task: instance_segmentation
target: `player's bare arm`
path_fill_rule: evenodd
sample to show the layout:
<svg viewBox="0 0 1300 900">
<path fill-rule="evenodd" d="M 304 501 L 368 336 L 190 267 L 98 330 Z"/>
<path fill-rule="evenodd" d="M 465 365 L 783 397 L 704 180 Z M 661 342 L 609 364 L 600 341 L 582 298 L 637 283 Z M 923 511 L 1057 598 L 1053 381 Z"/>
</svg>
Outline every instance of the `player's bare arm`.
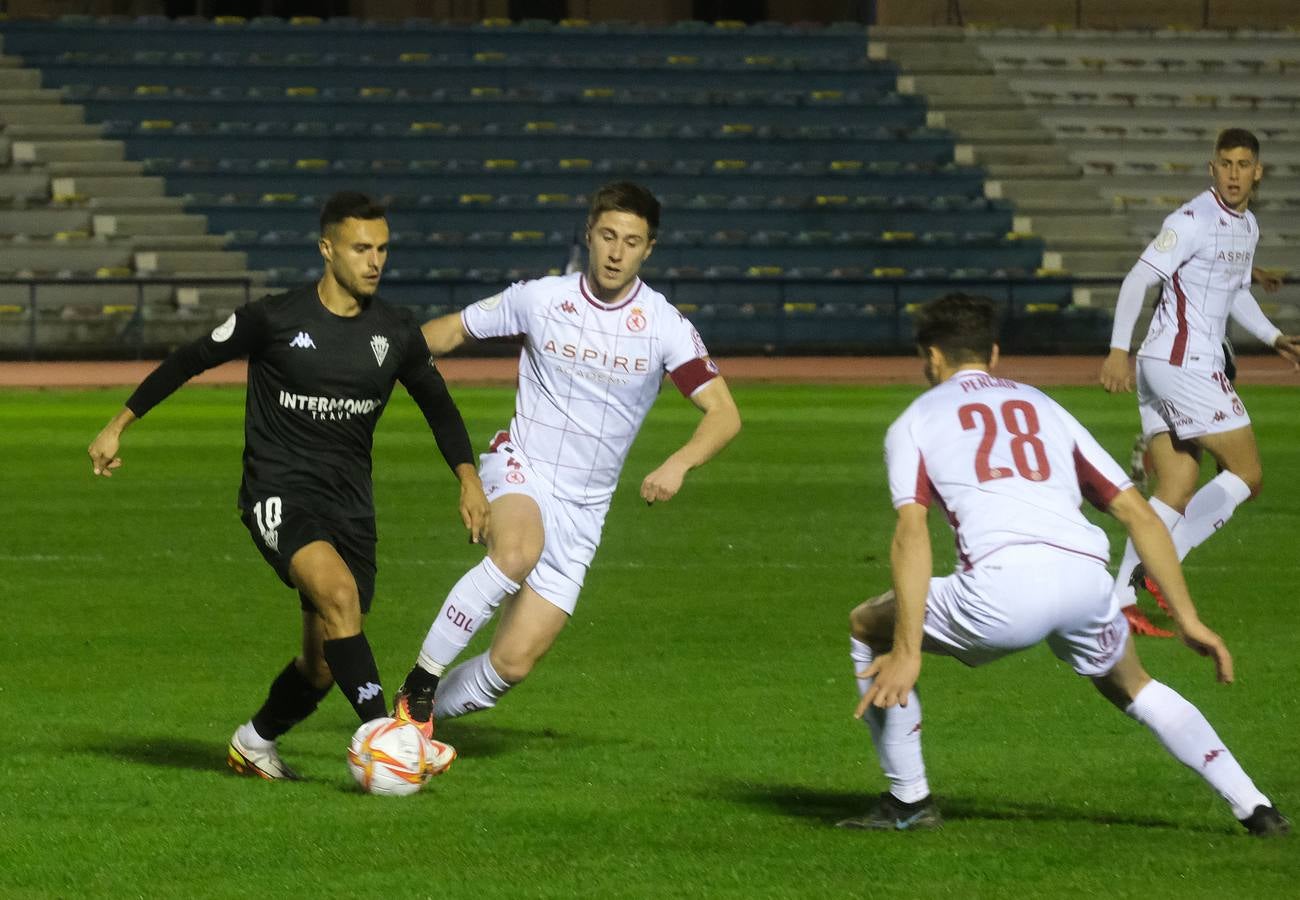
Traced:
<svg viewBox="0 0 1300 900">
<path fill-rule="evenodd" d="M 462 520 L 469 533 L 471 543 L 481 543 L 485 541 L 490 515 L 490 506 L 485 495 L 476 467 L 472 464 L 463 463 L 456 466 L 455 473 L 460 483 L 460 494 L 459 509 Z"/>
<path fill-rule="evenodd" d="M 727 445 L 741 430 L 741 420 L 737 407 L 723 378 L 719 376 L 711 380 L 690 398 L 704 414 L 691 438 L 642 481 L 640 496 L 648 503 L 669 500 L 679 491 L 687 473 L 711 459 Z"/>
<path fill-rule="evenodd" d="M 113 470 L 121 467 L 121 460 L 118 454 L 122 432 L 137 419 L 130 409 L 123 408 L 101 431 L 88 447 L 88 453 L 91 459 L 93 474 L 97 476 L 111 477 Z"/>
<path fill-rule="evenodd" d="M 891 547 L 891 565 L 896 606 L 893 647 L 889 652 L 875 657 L 870 667 L 858 677 L 874 678 L 872 685 L 864 694 L 855 712 L 855 718 L 859 718 L 873 705 L 882 709 L 897 705 L 904 705 L 920 674 L 926 600 L 932 572 L 932 555 L 927 521 L 927 507 L 912 503 L 900 507 Z"/>
<path fill-rule="evenodd" d="M 1234 678 L 1232 658 L 1221 637 L 1201 623 L 1188 589 L 1169 532 L 1149 505 L 1136 489 L 1128 488 L 1115 497 L 1108 510 L 1127 530 L 1148 574 L 1160 586 L 1185 644 L 1200 655 L 1211 657 L 1215 663 L 1218 680 L 1230 684 Z"/>
<path fill-rule="evenodd" d="M 449 354 L 473 339 L 466 331 L 459 312 L 455 312 L 426 322 L 421 328 L 422 333 L 432 355 L 436 357 L 441 357 Z"/>
</svg>

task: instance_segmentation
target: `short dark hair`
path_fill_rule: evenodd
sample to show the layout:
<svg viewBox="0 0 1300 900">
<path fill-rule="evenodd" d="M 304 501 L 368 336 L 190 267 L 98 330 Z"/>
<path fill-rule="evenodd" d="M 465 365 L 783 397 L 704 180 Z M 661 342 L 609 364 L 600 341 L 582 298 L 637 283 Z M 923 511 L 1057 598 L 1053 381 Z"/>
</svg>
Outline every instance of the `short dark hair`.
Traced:
<svg viewBox="0 0 1300 900">
<path fill-rule="evenodd" d="M 320 232 L 323 236 L 329 227 L 340 223 L 347 218 L 370 220 L 386 218 L 386 209 L 364 193 L 344 191 L 336 193 L 327 199 L 320 213 Z"/>
<path fill-rule="evenodd" d="M 655 239 L 659 227 L 661 204 L 649 189 L 630 181 L 620 181 L 605 184 L 593 196 L 590 204 L 587 223 L 589 227 L 595 224 L 600 215 L 609 211 L 621 211 L 641 217 L 647 222 L 650 241 Z"/>
<path fill-rule="evenodd" d="M 1260 153 L 1260 145 L 1256 136 L 1248 130 L 1241 128 L 1228 128 L 1221 131 L 1217 137 L 1214 150 L 1216 154 L 1222 151 L 1240 148 L 1247 148 L 1257 160 Z"/>
<path fill-rule="evenodd" d="M 921 348 L 937 347 L 949 361 L 954 363 L 985 362 L 990 361 L 998 330 L 997 313 L 993 301 L 985 297 L 968 295 L 963 293 L 951 293 L 923 305 L 917 313 L 914 321 L 916 341 Z"/>
</svg>

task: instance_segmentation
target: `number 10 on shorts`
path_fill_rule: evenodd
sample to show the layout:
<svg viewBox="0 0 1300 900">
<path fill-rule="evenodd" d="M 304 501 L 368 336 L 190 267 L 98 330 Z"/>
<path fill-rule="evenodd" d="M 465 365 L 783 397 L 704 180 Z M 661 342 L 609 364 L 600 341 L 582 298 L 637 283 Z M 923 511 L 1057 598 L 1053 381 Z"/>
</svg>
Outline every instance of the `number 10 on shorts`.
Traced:
<svg viewBox="0 0 1300 900">
<path fill-rule="evenodd" d="M 266 546 L 273 551 L 278 552 L 278 528 L 282 522 L 282 507 L 281 498 L 274 496 L 256 503 L 254 507 L 254 514 L 257 526 Z"/>
</svg>

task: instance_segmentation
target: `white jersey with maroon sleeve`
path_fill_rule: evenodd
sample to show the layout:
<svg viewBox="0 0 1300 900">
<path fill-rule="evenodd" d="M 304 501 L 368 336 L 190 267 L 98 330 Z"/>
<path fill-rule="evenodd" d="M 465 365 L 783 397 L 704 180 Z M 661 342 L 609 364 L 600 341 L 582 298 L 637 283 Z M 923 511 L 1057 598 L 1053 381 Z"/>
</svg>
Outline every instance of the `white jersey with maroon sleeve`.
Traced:
<svg viewBox="0 0 1300 900">
<path fill-rule="evenodd" d="M 666 372 L 684 395 L 691 396 L 718 374 L 696 329 L 660 294 L 638 280 L 624 300 L 608 306 L 593 297 L 581 273 L 518 283 L 461 311 L 464 329 L 476 339 L 522 335 L 526 342 L 520 357 L 515 413 L 509 428 L 512 443 L 561 499 L 583 505 L 609 502 L 632 443 L 657 395 Z"/>
<path fill-rule="evenodd" d="M 1253 258 L 1260 233 L 1252 212 L 1237 213 L 1224 204 L 1213 190 L 1205 191 L 1165 218 L 1161 231 L 1139 258 L 1163 278 L 1162 293 L 1138 356 L 1160 359 L 1176 366 L 1205 371 L 1219 371 L 1224 364 L 1223 345 L 1229 314 L 1238 291 L 1249 288 Z"/>
<path fill-rule="evenodd" d="M 1102 509 L 1131 483 L 1124 472 L 1087 431 L 1057 403 L 1033 387 L 973 370 L 963 370 L 921 396 L 892 424 L 886 436 L 885 452 L 893 506 L 939 502 L 955 532 L 961 565 L 968 569 L 990 554 L 1012 545 L 1040 544 L 1107 561 L 1110 551 L 1106 534 L 1082 515 L 1079 508 L 1084 497 Z"/>
</svg>

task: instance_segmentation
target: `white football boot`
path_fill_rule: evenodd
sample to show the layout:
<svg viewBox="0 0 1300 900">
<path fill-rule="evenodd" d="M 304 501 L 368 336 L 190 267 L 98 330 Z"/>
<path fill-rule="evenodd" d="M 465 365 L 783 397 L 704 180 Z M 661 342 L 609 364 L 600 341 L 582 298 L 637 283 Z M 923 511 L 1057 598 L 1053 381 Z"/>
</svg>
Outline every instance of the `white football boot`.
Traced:
<svg viewBox="0 0 1300 900">
<path fill-rule="evenodd" d="M 231 738 L 228 749 L 227 764 L 237 774 L 260 777 L 269 780 L 302 780 L 301 776 L 285 764 L 279 755 L 274 741 L 267 741 L 259 736 L 250 723 L 246 723 L 238 728 Z"/>
</svg>

